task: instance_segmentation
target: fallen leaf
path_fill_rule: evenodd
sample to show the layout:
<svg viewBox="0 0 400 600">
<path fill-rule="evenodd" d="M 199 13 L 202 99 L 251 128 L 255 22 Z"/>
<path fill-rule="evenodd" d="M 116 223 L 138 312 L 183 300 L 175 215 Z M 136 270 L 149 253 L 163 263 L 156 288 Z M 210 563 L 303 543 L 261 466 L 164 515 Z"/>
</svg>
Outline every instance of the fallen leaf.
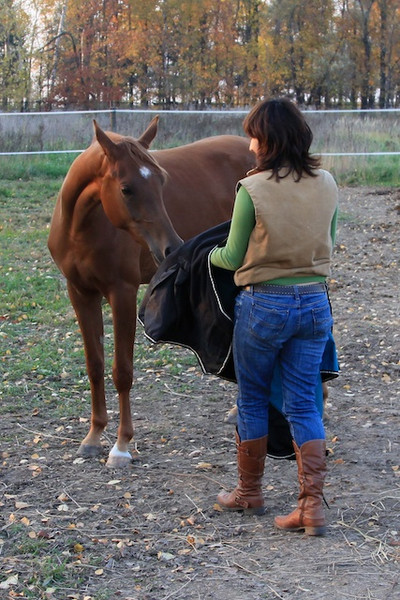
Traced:
<svg viewBox="0 0 400 600">
<path fill-rule="evenodd" d="M 145 518 L 149 521 L 155 521 L 157 518 L 154 514 L 150 513 L 146 513 L 148 514 L 144 514 Z"/>
<path fill-rule="evenodd" d="M 173 560 L 176 557 L 172 553 L 159 551 L 157 555 L 158 560 L 167 561 Z"/>
<path fill-rule="evenodd" d="M 16 574 L 11 576 L 0 584 L 0 589 L 9 589 L 9 587 L 14 585 L 18 585 L 18 574 Z"/>
<path fill-rule="evenodd" d="M 50 534 L 47 532 L 43 530 L 41 530 L 37 533 L 37 537 L 45 539 L 50 539 Z"/>
<path fill-rule="evenodd" d="M 22 509 L 26 508 L 30 506 L 28 503 L 20 501 L 16 501 L 15 504 L 15 508 L 18 509 Z"/>
</svg>

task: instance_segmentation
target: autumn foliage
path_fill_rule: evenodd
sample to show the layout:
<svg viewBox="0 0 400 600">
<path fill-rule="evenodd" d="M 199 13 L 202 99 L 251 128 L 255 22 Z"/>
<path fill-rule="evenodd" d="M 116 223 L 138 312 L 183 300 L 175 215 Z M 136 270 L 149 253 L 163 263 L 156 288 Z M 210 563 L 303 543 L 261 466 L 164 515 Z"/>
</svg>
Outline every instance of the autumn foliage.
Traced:
<svg viewBox="0 0 400 600">
<path fill-rule="evenodd" d="M 366 108 L 399 106 L 400 96 L 400 6 L 398 0 L 198 0 L 86 0 L 36 0 L 29 25 L 14 0 L 8 0 L 0 13 L 8 10 L 10 27 L 0 26 L 1 83 L 4 109 L 107 108 L 112 106 L 176 108 L 247 107 L 262 96 L 274 94 L 289 94 L 300 103 L 320 107 L 345 106 Z M 16 87 L 14 74 L 19 73 L 20 85 Z"/>
</svg>

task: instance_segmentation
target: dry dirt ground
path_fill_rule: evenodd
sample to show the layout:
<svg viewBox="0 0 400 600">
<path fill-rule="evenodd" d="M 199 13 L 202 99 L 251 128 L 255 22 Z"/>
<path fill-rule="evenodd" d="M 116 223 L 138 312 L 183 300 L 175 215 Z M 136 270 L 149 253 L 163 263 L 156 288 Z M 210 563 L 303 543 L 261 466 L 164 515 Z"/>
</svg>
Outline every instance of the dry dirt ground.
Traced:
<svg viewBox="0 0 400 600">
<path fill-rule="evenodd" d="M 329 453 L 326 492 L 329 528 L 326 538 L 313 538 L 274 530 L 273 516 L 291 509 L 296 499 L 296 472 L 294 462 L 267 460 L 264 482 L 267 510 L 263 517 L 221 513 L 214 502 L 220 487 L 230 488 L 237 481 L 233 427 L 224 423 L 224 414 L 234 401 L 235 385 L 202 375 L 197 367 L 173 371 L 138 364 L 132 400 L 139 457 L 127 470 L 107 470 L 104 459 L 77 460 L 75 452 L 86 431 L 88 412 L 56 422 L 44 413 L 24 413 L 2 418 L 0 431 L 15 441 L 1 451 L 1 553 L 0 598 L 128 600 L 206 599 L 219 600 L 319 600 L 380 600 L 400 598 L 400 507 L 399 350 L 400 346 L 399 285 L 400 194 L 397 190 L 341 189 L 341 213 L 331 287 L 331 299 L 336 320 L 335 333 L 342 373 L 332 384 L 325 416 Z M 117 406 L 110 388 L 111 421 L 105 440 L 105 453 L 113 443 L 117 422 Z"/>
</svg>

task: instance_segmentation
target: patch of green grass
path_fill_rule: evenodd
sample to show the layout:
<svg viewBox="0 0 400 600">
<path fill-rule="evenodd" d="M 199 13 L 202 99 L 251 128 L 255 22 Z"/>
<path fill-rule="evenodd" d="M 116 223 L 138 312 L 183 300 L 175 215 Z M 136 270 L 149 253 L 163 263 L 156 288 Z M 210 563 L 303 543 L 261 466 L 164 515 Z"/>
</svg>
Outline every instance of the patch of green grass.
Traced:
<svg viewBox="0 0 400 600">
<path fill-rule="evenodd" d="M 2 375 L 2 383 L 0 387 L 1 411 L 20 410 L 29 398 L 29 405 L 33 407 L 47 402 L 51 404 L 56 393 L 59 407 L 61 397 L 76 399 L 76 383 L 86 377 L 82 344 L 77 323 L 67 295 L 65 281 L 54 264 L 47 248 L 48 229 L 58 191 L 63 177 L 45 178 L 43 174 L 39 177 L 31 177 L 27 182 L 20 179 L 3 180 L 0 186 L 0 275 L 2 286 L 0 297 L 0 360 Z M 73 383 L 68 387 L 70 377 Z"/>
<path fill-rule="evenodd" d="M 113 600 L 115 596 L 112 592 L 106 589 L 103 590 L 98 592 L 94 594 L 93 599 L 94 600 Z"/>
<path fill-rule="evenodd" d="M 18 543 L 14 549 L 15 554 L 22 555 L 26 555 L 32 558 L 34 558 L 41 555 L 43 550 L 48 548 L 48 541 L 41 539 L 33 539 L 26 537 Z"/>
<path fill-rule="evenodd" d="M 27 586 L 23 591 L 27 598 L 37 599 L 49 597 L 49 590 L 53 589 L 52 596 L 58 592 L 59 588 L 65 588 L 71 584 L 71 572 L 68 559 L 62 559 L 57 555 L 52 556 L 41 556 L 40 561 L 36 559 L 33 566 L 30 576 L 26 580 Z M 76 571 L 73 583 L 74 587 L 79 585 L 83 580 L 81 577 L 76 578 Z"/>
<path fill-rule="evenodd" d="M 77 155 L 76 153 L 68 153 L 64 154 L 44 155 L 10 156 L 4 156 L 0 157 L 0 180 L 17 180 L 30 181 L 34 177 L 49 180 L 63 178 L 66 174 L 72 162 Z"/>
<path fill-rule="evenodd" d="M 362 156 L 354 157 L 324 157 L 323 166 L 330 171 L 340 186 L 355 186 L 398 187 L 400 184 L 400 156 L 376 156 L 366 157 Z"/>
<path fill-rule="evenodd" d="M 25 598 L 44 598 L 46 590 L 50 587 L 56 587 L 60 584 L 66 582 L 70 579 L 70 557 L 62 557 L 58 546 L 52 542 L 45 539 L 37 538 L 30 538 L 24 531 L 23 534 L 18 536 L 15 540 L 11 551 L 20 561 L 25 560 L 27 565 L 27 570 L 25 574 L 24 582 L 26 586 L 23 590 Z M 21 533 L 22 530 L 13 525 L 13 529 L 10 528 L 10 534 L 16 535 Z"/>
</svg>

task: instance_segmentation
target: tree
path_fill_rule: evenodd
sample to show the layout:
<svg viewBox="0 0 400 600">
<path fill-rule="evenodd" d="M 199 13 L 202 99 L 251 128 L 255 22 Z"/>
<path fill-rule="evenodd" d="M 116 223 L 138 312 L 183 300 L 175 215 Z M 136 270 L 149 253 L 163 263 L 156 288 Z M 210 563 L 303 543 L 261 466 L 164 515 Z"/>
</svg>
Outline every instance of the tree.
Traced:
<svg viewBox="0 0 400 600">
<path fill-rule="evenodd" d="M 322 98 L 323 89 L 327 87 L 331 55 L 337 52 L 333 27 L 334 3 L 329 0 L 309 0 L 306 4 L 300 0 L 273 0 L 269 6 L 268 13 L 270 43 L 267 48 L 270 87 L 273 93 L 286 93 L 294 96 L 298 103 L 312 102 Z M 325 90 L 325 95 L 329 97 L 329 93 Z"/>
<path fill-rule="evenodd" d="M 379 108 L 386 108 L 394 104 L 394 94 L 393 85 L 396 80 L 397 90 L 399 85 L 400 65 L 400 6 L 397 0 L 377 0 L 377 25 L 379 40 Z"/>
<path fill-rule="evenodd" d="M 81 0 L 32 0 L 35 21 L 29 30 L 26 18 L 14 0 L 3 0 L 0 10 L 0 78 L 3 107 L 27 106 L 31 98 L 49 110 L 55 107 L 96 108 L 122 105 L 174 107 L 249 106 L 265 95 L 289 94 L 299 103 L 321 107 L 349 105 L 371 108 L 379 97 L 379 106 L 395 106 L 400 100 L 400 6 L 397 0 L 247 0 L 88 0 L 82 5 Z"/>
<path fill-rule="evenodd" d="M 1 104 L 3 110 L 7 110 L 14 109 L 23 110 L 29 91 L 29 67 L 25 45 L 26 33 L 28 29 L 28 17 L 24 11 L 12 0 L 4 0 L 0 7 L 0 70 Z"/>
<path fill-rule="evenodd" d="M 361 83 L 360 87 L 361 105 L 361 109 L 373 108 L 375 103 L 374 88 L 372 77 L 374 70 L 372 67 L 372 34 L 371 30 L 372 26 L 372 11 L 377 0 L 356 0 L 355 11 L 355 15 L 360 21 L 362 55 L 362 59 L 360 64 L 361 68 Z M 359 9 L 357 12 L 357 4 Z"/>
</svg>

